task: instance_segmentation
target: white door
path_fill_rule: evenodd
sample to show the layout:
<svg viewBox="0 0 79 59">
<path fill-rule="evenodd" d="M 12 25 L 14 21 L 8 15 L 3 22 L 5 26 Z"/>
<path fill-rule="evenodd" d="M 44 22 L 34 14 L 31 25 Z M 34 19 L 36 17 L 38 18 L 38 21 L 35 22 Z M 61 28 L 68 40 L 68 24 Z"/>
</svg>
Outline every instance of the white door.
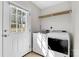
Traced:
<svg viewBox="0 0 79 59">
<path fill-rule="evenodd" d="M 3 10 L 4 12 L 3 12 L 3 15 L 4 17 L 3 17 L 3 55 L 4 57 L 11 57 L 12 56 L 13 57 L 14 56 L 14 57 L 17 57 L 17 56 L 22 56 L 30 51 L 29 45 L 30 45 L 30 39 L 29 39 L 29 29 L 28 29 L 27 18 L 25 18 L 25 22 L 26 22 L 26 24 L 25 24 L 25 31 L 24 32 L 18 32 L 18 31 L 21 31 L 22 29 L 19 30 L 18 29 L 16 29 L 17 31 L 14 30 L 11 30 L 11 20 L 12 18 L 10 18 L 11 15 L 10 15 L 10 5 L 12 3 L 4 2 L 4 5 L 3 5 L 4 7 L 3 7 Z M 16 7 L 17 9 L 22 10 L 20 8 Z M 15 16 L 15 17 L 18 17 L 18 16 Z M 15 31 L 15 32 L 12 32 L 12 31 Z M 17 28 L 18 28 L 18 25 Z M 26 17 L 27 17 L 27 16 Z M 17 18 L 16 18 L 17 19 Z M 17 23 L 18 23 L 18 22 Z M 20 25 L 20 24 L 19 24 Z M 24 26 L 24 25 L 23 26 Z M 19 26 L 20 27 L 20 26 Z"/>
<path fill-rule="evenodd" d="M 0 0 L 0 58 L 2 55 L 2 2 Z"/>
</svg>

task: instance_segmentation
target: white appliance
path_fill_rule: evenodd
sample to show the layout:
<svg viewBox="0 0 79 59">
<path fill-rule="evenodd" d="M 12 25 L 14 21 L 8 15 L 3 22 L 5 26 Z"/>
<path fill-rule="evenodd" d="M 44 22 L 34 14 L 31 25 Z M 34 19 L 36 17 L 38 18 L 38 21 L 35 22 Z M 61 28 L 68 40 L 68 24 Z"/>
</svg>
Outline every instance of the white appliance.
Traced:
<svg viewBox="0 0 79 59">
<path fill-rule="evenodd" d="M 48 39 L 46 34 L 42 33 L 33 33 L 33 51 L 43 56 L 47 56 L 48 52 L 48 43 L 47 39 Z"/>
<path fill-rule="evenodd" d="M 48 33 L 47 34 L 45 33 L 33 33 L 33 51 L 43 56 L 52 57 L 69 57 L 70 55 L 70 42 L 69 33 L 65 32 L 52 32 Z M 59 51 L 57 51 L 47 48 L 49 47 L 49 43 L 48 42 L 51 40 L 52 43 L 51 43 L 50 43 L 53 47 L 52 42 L 53 43 L 55 44 L 60 47 L 61 48 L 57 48 L 57 47 L 55 48 L 61 50 L 62 49 L 62 51 L 63 52 Z M 63 50 L 62 47 L 59 46 L 60 44 L 58 43 L 62 42 L 62 45 L 65 46 L 66 44 L 67 48 L 65 53 L 65 50 Z M 53 39 L 54 41 L 55 42 L 52 41 Z M 49 39 L 50 37 L 51 39 Z M 59 45 L 57 45 L 57 44 L 58 44 Z M 67 45 L 68 45 L 68 46 L 67 47 Z"/>
<path fill-rule="evenodd" d="M 70 42 L 69 33 L 65 32 L 51 32 L 47 34 L 48 38 L 48 45 L 50 46 L 48 56 L 51 57 L 69 57 L 70 55 Z M 52 56 L 51 54 L 52 52 Z M 50 50 L 50 48 L 51 48 L 51 49 Z"/>
</svg>

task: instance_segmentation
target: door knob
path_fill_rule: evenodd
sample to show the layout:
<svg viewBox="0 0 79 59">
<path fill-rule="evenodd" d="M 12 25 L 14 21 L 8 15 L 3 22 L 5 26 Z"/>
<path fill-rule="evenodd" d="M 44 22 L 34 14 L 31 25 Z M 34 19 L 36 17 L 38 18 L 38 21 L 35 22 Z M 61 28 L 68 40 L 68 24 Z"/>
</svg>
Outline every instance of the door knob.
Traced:
<svg viewBox="0 0 79 59">
<path fill-rule="evenodd" d="M 7 30 L 4 30 L 4 32 L 7 32 Z"/>
<path fill-rule="evenodd" d="M 2 35 L 3 37 L 7 37 L 7 35 Z"/>
<path fill-rule="evenodd" d="M 7 37 L 7 35 L 4 35 L 4 37 Z"/>
</svg>

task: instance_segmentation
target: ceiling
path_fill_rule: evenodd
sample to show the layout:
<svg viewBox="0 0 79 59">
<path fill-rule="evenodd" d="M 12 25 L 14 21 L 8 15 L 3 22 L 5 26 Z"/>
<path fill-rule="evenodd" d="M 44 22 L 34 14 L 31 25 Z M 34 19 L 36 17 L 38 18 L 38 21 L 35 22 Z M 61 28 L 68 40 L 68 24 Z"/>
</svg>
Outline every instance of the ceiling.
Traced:
<svg viewBox="0 0 79 59">
<path fill-rule="evenodd" d="M 51 6 L 54 6 L 58 4 L 64 2 L 62 1 L 33 1 L 31 2 L 35 4 L 35 5 L 41 9 L 43 9 L 47 8 Z"/>
</svg>

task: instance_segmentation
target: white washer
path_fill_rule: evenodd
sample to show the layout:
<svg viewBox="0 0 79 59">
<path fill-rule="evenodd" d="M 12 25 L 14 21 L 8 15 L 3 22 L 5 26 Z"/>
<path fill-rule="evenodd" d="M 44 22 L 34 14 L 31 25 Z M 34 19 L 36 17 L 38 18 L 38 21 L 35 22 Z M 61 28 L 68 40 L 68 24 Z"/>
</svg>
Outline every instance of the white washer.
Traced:
<svg viewBox="0 0 79 59">
<path fill-rule="evenodd" d="M 69 57 L 70 55 L 70 40 L 69 33 L 65 32 L 51 32 L 46 35 L 50 38 L 55 38 L 63 40 L 68 40 L 68 55 L 63 53 L 57 52 L 58 51 L 49 50 L 48 56 L 51 57 L 55 57 L 53 56 L 58 57 Z M 52 56 L 50 56 L 50 52 L 52 52 Z"/>
<path fill-rule="evenodd" d="M 33 33 L 33 51 L 41 55 L 46 57 L 48 52 L 48 44 L 46 43 L 48 43 L 47 39 L 48 39 L 46 34 L 42 33 L 38 32 L 40 33 Z"/>
</svg>

